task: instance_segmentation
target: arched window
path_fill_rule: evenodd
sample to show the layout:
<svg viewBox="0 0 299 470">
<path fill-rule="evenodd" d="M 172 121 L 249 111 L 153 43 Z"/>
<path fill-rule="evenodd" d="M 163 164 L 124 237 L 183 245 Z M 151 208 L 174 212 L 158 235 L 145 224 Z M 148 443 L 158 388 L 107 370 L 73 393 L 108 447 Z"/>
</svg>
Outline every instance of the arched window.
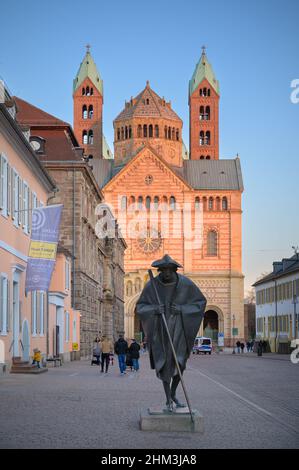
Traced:
<svg viewBox="0 0 299 470">
<path fill-rule="evenodd" d="M 222 210 L 228 210 L 228 202 L 226 197 L 223 197 L 222 202 Z"/>
<path fill-rule="evenodd" d="M 206 210 L 207 208 L 207 198 L 205 197 L 203 197 L 203 210 Z"/>
<path fill-rule="evenodd" d="M 179 141 L 179 129 L 176 129 L 176 140 Z"/>
<path fill-rule="evenodd" d="M 164 134 L 166 140 L 167 138 L 167 126 L 165 126 L 164 130 Z"/>
<path fill-rule="evenodd" d="M 134 196 L 130 196 L 129 203 L 129 210 L 133 210 L 131 211 L 135 210 L 135 198 Z"/>
<path fill-rule="evenodd" d="M 159 205 L 159 198 L 160 197 L 156 196 L 154 198 L 154 209 L 157 210 Z"/>
<path fill-rule="evenodd" d="M 143 137 L 147 137 L 147 126 L 146 123 L 143 127 Z"/>
<path fill-rule="evenodd" d="M 213 230 L 211 230 L 208 232 L 207 239 L 207 255 L 210 256 L 217 256 L 218 249 L 217 248 L 218 242 L 217 238 L 218 240 L 217 232 Z"/>
<path fill-rule="evenodd" d="M 141 291 L 142 286 L 142 282 L 140 278 L 136 278 L 135 283 L 135 293 L 137 293 Z"/>
<path fill-rule="evenodd" d="M 200 120 L 203 120 L 204 118 L 204 106 L 200 106 L 200 112 L 199 116 Z"/>
<path fill-rule="evenodd" d="M 90 105 L 88 109 L 88 115 L 89 119 L 92 119 L 93 115 L 93 105 Z"/>
<path fill-rule="evenodd" d="M 82 95 L 85 95 L 85 88 L 83 86 L 82 91 Z"/>
<path fill-rule="evenodd" d="M 93 95 L 93 88 L 91 88 L 90 93 L 90 95 Z"/>
<path fill-rule="evenodd" d="M 199 91 L 199 95 L 202 96 L 202 88 L 200 88 Z"/>
<path fill-rule="evenodd" d="M 199 140 L 199 144 L 200 146 L 204 145 L 204 131 L 200 131 Z"/>
<path fill-rule="evenodd" d="M 204 155 L 202 155 L 201 154 L 200 159 L 204 160 L 202 159 L 205 159 Z"/>
<path fill-rule="evenodd" d="M 207 131 L 205 137 L 205 145 L 210 145 L 210 131 Z"/>
<path fill-rule="evenodd" d="M 86 88 L 86 96 L 90 96 L 90 90 L 88 85 Z"/>
<path fill-rule="evenodd" d="M 210 156 L 208 154 L 206 157 L 207 160 L 210 160 Z"/>
<path fill-rule="evenodd" d="M 207 96 L 210 96 L 210 89 L 208 87 L 207 92 Z"/>
<path fill-rule="evenodd" d="M 143 198 L 144 197 L 140 196 L 138 198 L 138 209 L 142 209 L 143 207 Z"/>
<path fill-rule="evenodd" d="M 219 211 L 220 209 L 220 197 L 216 197 L 216 210 Z"/>
<path fill-rule="evenodd" d="M 142 137 L 142 126 L 140 125 L 138 125 L 137 132 L 137 137 L 140 138 Z"/>
<path fill-rule="evenodd" d="M 129 127 L 125 126 L 125 139 L 129 138 L 128 137 L 128 128 Z"/>
<path fill-rule="evenodd" d="M 129 129 L 129 133 L 128 137 L 131 138 L 132 136 L 132 129 L 130 124 Z"/>
<path fill-rule="evenodd" d="M 125 128 L 121 127 L 121 139 L 124 140 L 124 129 Z"/>
<path fill-rule="evenodd" d="M 146 207 L 146 209 L 150 209 L 151 200 L 150 196 L 147 196 L 146 199 L 146 203 L 145 201 Z"/>
<path fill-rule="evenodd" d="M 83 105 L 82 110 L 82 117 L 83 119 L 87 119 L 87 106 L 85 105 Z"/>
<path fill-rule="evenodd" d="M 200 199 L 201 198 L 197 197 L 195 199 L 195 209 L 199 209 L 200 207 Z"/>
<path fill-rule="evenodd" d="M 85 129 L 82 133 L 82 142 L 85 146 L 88 142 L 88 139 L 87 132 Z"/>
<path fill-rule="evenodd" d="M 127 206 L 127 198 L 126 196 L 122 196 L 121 201 L 121 210 L 126 210 Z"/>
<path fill-rule="evenodd" d="M 175 140 L 175 128 L 172 128 L 172 132 L 171 136 L 172 140 Z"/>
<path fill-rule="evenodd" d="M 214 202 L 213 197 L 209 197 L 209 210 L 213 210 L 214 206 Z"/>
<path fill-rule="evenodd" d="M 174 196 L 171 196 L 170 199 L 170 203 L 169 201 L 170 207 L 171 210 L 175 210 L 176 206 L 176 200 Z"/>
<path fill-rule="evenodd" d="M 203 95 L 201 96 L 207 96 L 207 89 L 205 88 L 203 88 Z"/>
<path fill-rule="evenodd" d="M 159 136 L 159 126 L 157 125 L 155 125 L 155 137 L 158 138 Z"/>
<path fill-rule="evenodd" d="M 91 159 L 93 159 L 93 155 L 91 154 L 89 155 L 88 156 L 89 161 Z"/>
<path fill-rule="evenodd" d="M 120 128 L 117 128 L 117 140 L 120 140 Z"/>
<path fill-rule="evenodd" d="M 146 102 L 146 104 L 149 105 L 149 99 L 147 97 Z"/>
<path fill-rule="evenodd" d="M 168 127 L 168 139 L 171 139 L 171 127 Z"/>
<path fill-rule="evenodd" d="M 149 126 L 149 137 L 153 137 L 153 127 L 151 123 Z"/>
<path fill-rule="evenodd" d="M 126 285 L 126 294 L 127 296 L 131 296 L 132 294 L 132 282 L 130 281 L 128 281 Z"/>
<path fill-rule="evenodd" d="M 210 106 L 206 106 L 205 113 L 205 118 L 206 120 L 210 120 Z"/>
<path fill-rule="evenodd" d="M 88 144 L 91 145 L 93 144 L 93 132 L 91 129 L 88 133 Z"/>
</svg>

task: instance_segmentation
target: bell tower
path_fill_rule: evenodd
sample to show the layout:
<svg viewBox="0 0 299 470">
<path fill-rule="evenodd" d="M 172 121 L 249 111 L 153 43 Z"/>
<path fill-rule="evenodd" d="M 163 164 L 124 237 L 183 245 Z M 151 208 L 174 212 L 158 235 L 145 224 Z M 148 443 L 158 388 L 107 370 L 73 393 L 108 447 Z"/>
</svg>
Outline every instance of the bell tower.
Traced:
<svg viewBox="0 0 299 470">
<path fill-rule="evenodd" d="M 219 83 L 216 79 L 212 67 L 208 61 L 205 50 L 205 46 L 203 46 L 200 60 L 196 66 L 195 70 L 189 84 L 189 110 L 190 154 L 190 159 L 196 160 L 203 159 L 219 159 L 219 100 L 220 96 L 219 87 Z"/>
<path fill-rule="evenodd" d="M 102 150 L 103 140 L 102 127 L 103 105 L 103 82 L 98 71 L 90 52 L 90 46 L 88 43 L 86 53 L 84 58 L 80 65 L 79 69 L 73 83 L 74 124 L 74 132 L 80 146 L 84 148 L 84 154 L 88 157 L 94 160 L 102 158 Z"/>
</svg>

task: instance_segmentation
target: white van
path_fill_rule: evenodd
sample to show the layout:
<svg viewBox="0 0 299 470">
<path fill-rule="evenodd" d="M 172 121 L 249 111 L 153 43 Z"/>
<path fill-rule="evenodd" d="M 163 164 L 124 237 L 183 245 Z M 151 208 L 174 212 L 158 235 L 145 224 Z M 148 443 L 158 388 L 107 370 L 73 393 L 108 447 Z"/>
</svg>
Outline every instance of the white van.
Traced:
<svg viewBox="0 0 299 470">
<path fill-rule="evenodd" d="M 211 355 L 212 349 L 212 342 L 211 338 L 205 337 L 196 337 L 195 340 L 192 352 L 197 354 L 202 353 L 207 354 L 207 353 Z"/>
</svg>

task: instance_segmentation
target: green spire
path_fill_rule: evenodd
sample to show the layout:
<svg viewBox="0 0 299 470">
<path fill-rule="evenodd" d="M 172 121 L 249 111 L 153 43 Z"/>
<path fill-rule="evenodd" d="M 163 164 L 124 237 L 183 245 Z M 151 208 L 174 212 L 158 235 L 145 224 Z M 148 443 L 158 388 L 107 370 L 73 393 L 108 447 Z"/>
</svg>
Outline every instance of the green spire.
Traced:
<svg viewBox="0 0 299 470">
<path fill-rule="evenodd" d="M 79 69 L 75 78 L 73 81 L 73 91 L 74 93 L 84 80 L 88 77 L 103 96 L 103 82 L 98 71 L 95 63 L 90 53 L 89 48 L 90 50 L 90 45 L 86 45 L 87 51 L 83 60 L 80 65 Z"/>
<path fill-rule="evenodd" d="M 218 95 L 220 94 L 219 83 L 215 76 L 211 65 L 208 61 L 205 51 L 205 45 L 202 48 L 202 54 L 200 59 L 197 65 L 190 81 L 189 82 L 189 96 L 191 96 L 194 91 L 202 81 L 206 78 L 214 89 Z"/>
</svg>

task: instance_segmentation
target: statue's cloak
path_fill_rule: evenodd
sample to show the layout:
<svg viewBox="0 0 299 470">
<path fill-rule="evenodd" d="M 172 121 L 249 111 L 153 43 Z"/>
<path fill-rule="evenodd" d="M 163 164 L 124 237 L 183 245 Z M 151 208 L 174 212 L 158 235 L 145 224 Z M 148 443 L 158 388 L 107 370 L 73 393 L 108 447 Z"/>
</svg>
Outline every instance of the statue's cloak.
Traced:
<svg viewBox="0 0 299 470">
<path fill-rule="evenodd" d="M 173 343 L 177 358 L 181 371 L 185 369 L 187 360 L 191 352 L 203 318 L 206 305 L 206 299 L 198 287 L 189 279 L 181 274 L 177 274 L 177 281 L 174 286 L 164 284 L 157 275 L 153 280 L 157 288 L 161 304 L 165 305 L 165 316 Z M 149 352 L 151 367 L 156 370 L 157 375 L 162 381 L 170 382 L 171 378 L 178 373 L 176 369 L 171 349 L 161 314 L 157 313 L 159 309 L 158 302 L 150 280 L 145 286 L 136 305 L 136 312 L 141 322 L 146 338 Z M 176 314 L 172 313 L 171 304 L 176 304 L 181 312 Z"/>
</svg>

